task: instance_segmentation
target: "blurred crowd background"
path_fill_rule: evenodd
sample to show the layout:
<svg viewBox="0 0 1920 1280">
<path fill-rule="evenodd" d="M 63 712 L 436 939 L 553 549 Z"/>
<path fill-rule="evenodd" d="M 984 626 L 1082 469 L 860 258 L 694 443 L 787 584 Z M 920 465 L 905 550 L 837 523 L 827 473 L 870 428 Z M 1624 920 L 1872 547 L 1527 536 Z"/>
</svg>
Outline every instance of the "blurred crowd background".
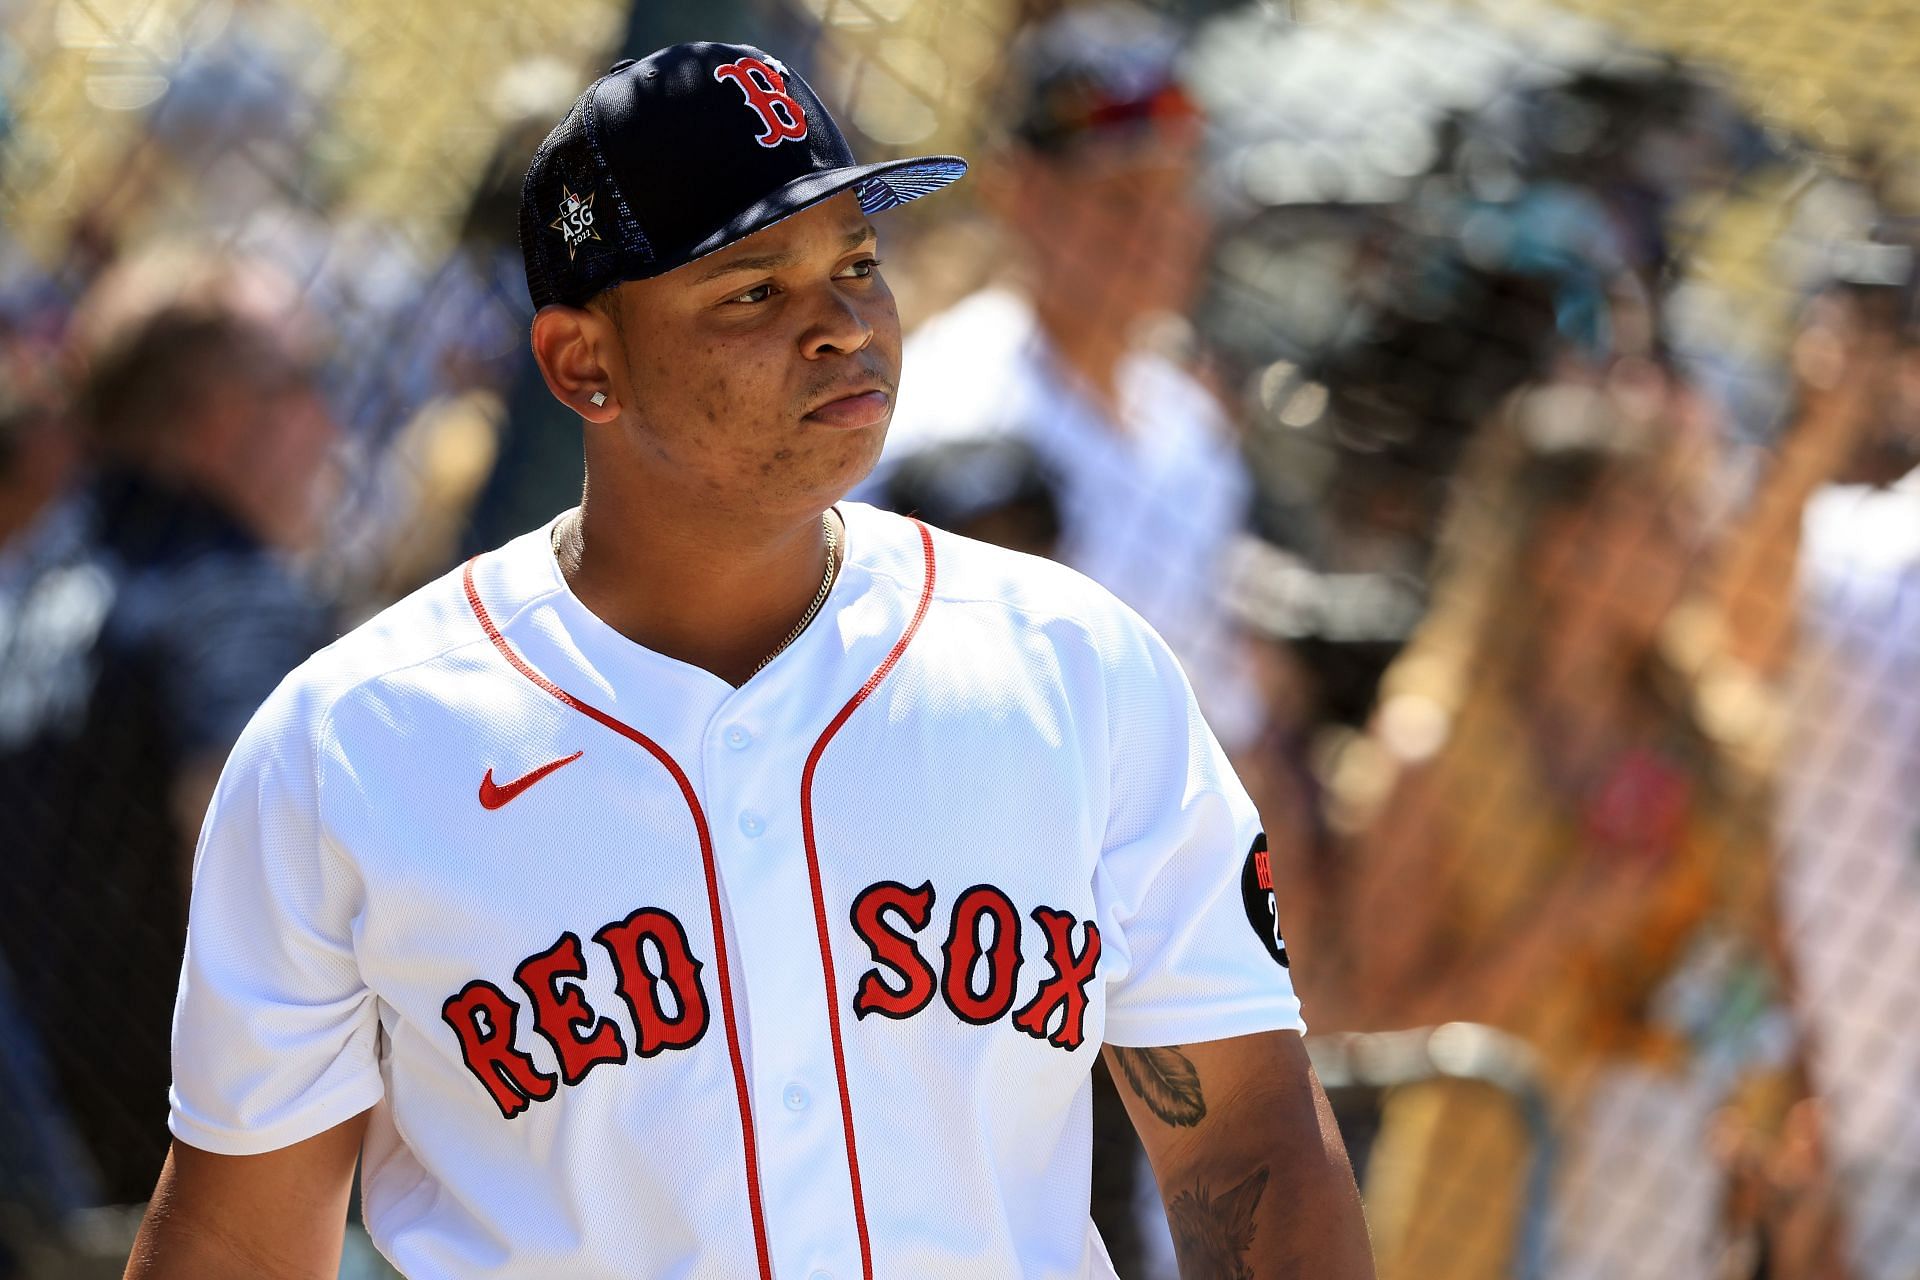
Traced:
<svg viewBox="0 0 1920 1280">
<path fill-rule="evenodd" d="M 882 252 L 910 334 L 902 394 L 883 465 L 856 496 L 1082 568 L 1132 603 L 1171 640 L 1266 818 L 1291 969 L 1362 1185 L 1384 1280 L 1920 1280 L 1920 10 L 1903 0 L 1173 0 L 1142 7 L 1033 0 L 586 0 L 563 5 L 319 0 L 9 0 L 0 25 L 0 1278 L 116 1276 L 164 1151 L 167 1042 L 192 844 L 214 775 L 251 709 L 305 654 L 400 595 L 577 500 L 580 439 L 531 366 L 515 213 L 524 165 L 550 122 L 612 59 L 690 37 L 748 40 L 777 51 L 833 104 L 863 157 L 958 149 L 976 165 L 954 194 L 886 216 Z M 1108 1091 L 1096 1091 L 1095 1213 L 1123 1277 L 1173 1275 L 1153 1187 Z M 344 1273 L 386 1274 L 356 1233 Z"/>
</svg>

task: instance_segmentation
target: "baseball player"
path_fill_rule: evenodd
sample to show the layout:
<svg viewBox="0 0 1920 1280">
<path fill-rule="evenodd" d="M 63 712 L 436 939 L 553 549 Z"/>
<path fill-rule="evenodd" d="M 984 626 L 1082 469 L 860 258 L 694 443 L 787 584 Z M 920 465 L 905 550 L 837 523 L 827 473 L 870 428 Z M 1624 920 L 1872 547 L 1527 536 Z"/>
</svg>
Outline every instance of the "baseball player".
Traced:
<svg viewBox="0 0 1920 1280">
<path fill-rule="evenodd" d="M 233 754 L 202 833 L 175 1031 L 174 1146 L 128 1270 L 132 1277 L 331 1276 L 357 1156 L 371 1237 L 414 1280 L 478 1277 L 1100 1277 L 1114 1274 L 1087 1217 L 1089 1065 L 1104 1046 L 1152 1154 L 1188 1277 L 1371 1276 L 1353 1181 L 1303 1052 L 1258 822 L 1165 646 L 1137 617 L 1073 572 L 840 499 L 878 457 L 895 392 L 901 339 L 869 216 L 949 184 L 965 167 L 949 156 L 860 165 L 802 77 L 753 47 L 702 42 L 617 65 L 588 89 L 533 157 L 520 230 L 534 302 L 533 350 L 551 391 L 583 418 L 589 479 L 583 504 L 404 600 L 302 665 L 263 706 Z"/>
</svg>

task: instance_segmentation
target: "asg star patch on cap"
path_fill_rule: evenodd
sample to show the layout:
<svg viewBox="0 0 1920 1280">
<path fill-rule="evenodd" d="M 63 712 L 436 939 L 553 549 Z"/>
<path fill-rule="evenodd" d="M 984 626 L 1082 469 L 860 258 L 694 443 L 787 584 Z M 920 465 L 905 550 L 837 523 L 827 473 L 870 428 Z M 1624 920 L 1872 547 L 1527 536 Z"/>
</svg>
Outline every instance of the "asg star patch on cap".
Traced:
<svg viewBox="0 0 1920 1280">
<path fill-rule="evenodd" d="M 580 245 L 589 239 L 599 240 L 600 236 L 595 226 L 593 205 L 597 192 L 590 192 L 583 198 L 563 185 L 559 216 L 549 224 L 550 228 L 560 233 L 568 249 L 569 261 L 573 259 Z"/>
<path fill-rule="evenodd" d="M 1253 841 L 1245 862 L 1241 879 L 1242 898 L 1248 920 L 1275 961 L 1283 967 L 1290 967 L 1290 962 L 1281 932 L 1266 833 L 1260 832 Z"/>
</svg>

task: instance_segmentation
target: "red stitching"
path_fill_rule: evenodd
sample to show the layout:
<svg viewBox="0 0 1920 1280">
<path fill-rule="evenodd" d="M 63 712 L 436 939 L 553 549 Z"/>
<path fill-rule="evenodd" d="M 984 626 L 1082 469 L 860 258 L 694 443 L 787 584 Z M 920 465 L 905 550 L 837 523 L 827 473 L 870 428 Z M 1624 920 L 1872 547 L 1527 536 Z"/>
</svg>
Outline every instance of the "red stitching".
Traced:
<svg viewBox="0 0 1920 1280">
<path fill-rule="evenodd" d="M 547 680 L 511 647 L 492 621 L 473 582 L 476 557 L 466 564 L 463 575 L 467 599 L 488 638 L 513 668 L 539 688 L 567 706 L 640 745 L 666 768 L 680 789 L 692 815 L 703 859 L 715 948 L 723 1016 L 740 1114 L 749 1197 L 749 1207 L 761 1280 L 773 1278 L 759 1185 L 758 1166 L 749 1094 L 737 1034 L 729 962 L 725 944 L 711 834 L 699 801 L 685 773 L 665 750 L 643 734 Z"/>
<path fill-rule="evenodd" d="M 813 822 L 812 782 L 826 746 L 857 708 L 879 686 L 904 653 L 928 611 L 934 586 L 935 560 L 932 538 L 926 526 L 915 520 L 923 544 L 925 577 L 916 613 L 886 658 L 828 725 L 811 750 L 804 766 L 801 787 L 802 830 L 827 998 L 828 1022 L 837 1076 L 856 1225 L 861 1252 L 863 1280 L 873 1280 L 872 1253 L 861 1184 L 839 1015 L 839 1008 Z"/>
</svg>

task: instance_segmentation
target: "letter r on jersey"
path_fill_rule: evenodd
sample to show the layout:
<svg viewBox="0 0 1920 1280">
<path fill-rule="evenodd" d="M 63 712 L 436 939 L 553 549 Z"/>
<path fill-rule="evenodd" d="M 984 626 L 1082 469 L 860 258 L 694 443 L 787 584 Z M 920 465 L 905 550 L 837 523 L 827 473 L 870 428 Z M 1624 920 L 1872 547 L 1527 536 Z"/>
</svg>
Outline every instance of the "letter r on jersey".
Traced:
<svg viewBox="0 0 1920 1280">
<path fill-rule="evenodd" d="M 489 981 L 475 980 L 445 1002 L 442 1016 L 458 1037 L 465 1064 L 486 1089 L 504 1117 L 511 1120 L 535 1101 L 543 1101 L 552 1096 L 558 1087 L 554 1076 L 539 1069 L 532 1059 L 513 1045 L 514 1031 L 519 1006 Z"/>
<path fill-rule="evenodd" d="M 741 90 L 747 106 L 757 113 L 764 130 L 755 139 L 763 147 L 773 147 L 790 140 L 805 140 L 809 131 L 807 118 L 801 104 L 787 93 L 782 75 L 760 59 L 746 57 L 715 68 L 713 75 L 716 81 L 731 81 Z"/>
</svg>

